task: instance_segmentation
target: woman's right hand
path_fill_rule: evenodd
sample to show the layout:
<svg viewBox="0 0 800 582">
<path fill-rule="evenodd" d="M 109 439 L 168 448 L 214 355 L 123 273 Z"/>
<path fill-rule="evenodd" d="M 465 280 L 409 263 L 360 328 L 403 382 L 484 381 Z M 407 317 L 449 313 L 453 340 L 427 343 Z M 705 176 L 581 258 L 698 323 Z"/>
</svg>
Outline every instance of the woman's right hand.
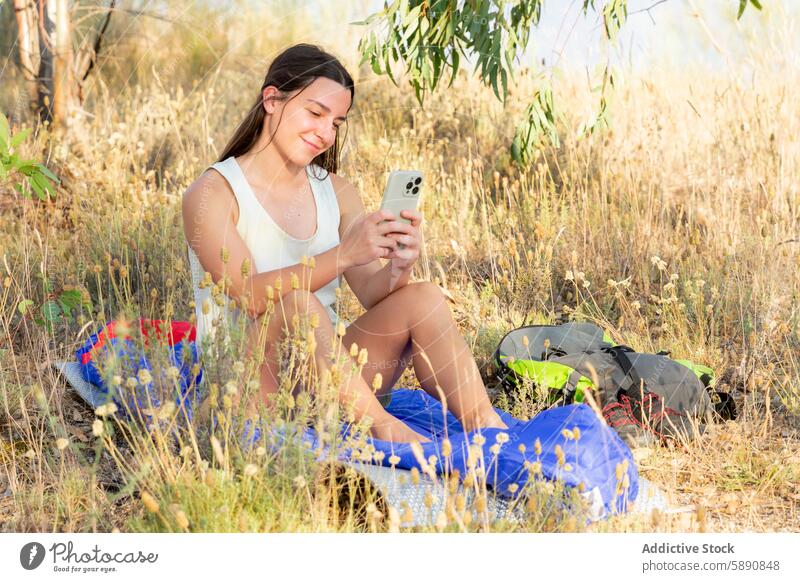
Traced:
<svg viewBox="0 0 800 582">
<path fill-rule="evenodd" d="M 392 222 L 396 219 L 394 213 L 384 210 L 377 211 L 357 218 L 348 226 L 340 243 L 340 256 L 345 268 L 367 264 L 379 258 L 387 257 L 397 246 L 397 242 L 386 234 L 393 232 Z"/>
</svg>

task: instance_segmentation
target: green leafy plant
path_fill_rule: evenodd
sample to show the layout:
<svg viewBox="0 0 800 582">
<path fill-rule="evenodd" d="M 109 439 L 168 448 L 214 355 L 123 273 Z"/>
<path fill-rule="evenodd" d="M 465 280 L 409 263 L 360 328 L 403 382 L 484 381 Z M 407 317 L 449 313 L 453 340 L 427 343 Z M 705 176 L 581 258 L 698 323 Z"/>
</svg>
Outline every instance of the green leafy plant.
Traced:
<svg viewBox="0 0 800 582">
<path fill-rule="evenodd" d="M 27 198 L 31 198 L 34 193 L 41 200 L 46 200 L 51 196 L 55 196 L 55 184 L 60 184 L 60 180 L 47 168 L 34 160 L 27 160 L 20 157 L 16 150 L 29 136 L 31 132 L 30 127 L 11 135 L 8 119 L 0 112 L 0 184 L 13 183 L 14 189 Z"/>
<path fill-rule="evenodd" d="M 31 318 L 37 325 L 45 327 L 51 332 L 53 324 L 60 320 L 73 321 L 73 313 L 88 303 L 79 289 L 65 287 L 55 292 L 51 283 L 45 279 L 44 284 L 45 295 L 43 300 L 38 303 L 31 299 L 23 299 L 18 303 L 17 308 L 20 314 Z"/>
</svg>

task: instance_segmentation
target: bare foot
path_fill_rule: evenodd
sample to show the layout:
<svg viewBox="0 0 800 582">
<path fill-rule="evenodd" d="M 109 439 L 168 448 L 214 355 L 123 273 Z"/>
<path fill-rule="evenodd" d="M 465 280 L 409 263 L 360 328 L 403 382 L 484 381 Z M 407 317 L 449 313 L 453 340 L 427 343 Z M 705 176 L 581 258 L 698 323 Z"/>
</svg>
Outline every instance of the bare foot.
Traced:
<svg viewBox="0 0 800 582">
<path fill-rule="evenodd" d="M 414 442 L 430 442 L 430 439 L 423 436 L 413 430 L 404 423 L 398 421 L 382 426 L 375 426 L 371 427 L 370 431 L 373 437 L 382 440 L 407 443 Z"/>
<path fill-rule="evenodd" d="M 491 412 L 483 415 L 476 415 L 470 419 L 461 421 L 466 432 L 470 432 L 479 428 L 487 428 L 508 429 L 508 427 L 496 411 L 492 410 Z"/>
<path fill-rule="evenodd" d="M 491 428 L 508 429 L 508 426 L 497 413 L 494 413 L 493 417 L 485 420 L 482 426 L 484 428 Z"/>
</svg>

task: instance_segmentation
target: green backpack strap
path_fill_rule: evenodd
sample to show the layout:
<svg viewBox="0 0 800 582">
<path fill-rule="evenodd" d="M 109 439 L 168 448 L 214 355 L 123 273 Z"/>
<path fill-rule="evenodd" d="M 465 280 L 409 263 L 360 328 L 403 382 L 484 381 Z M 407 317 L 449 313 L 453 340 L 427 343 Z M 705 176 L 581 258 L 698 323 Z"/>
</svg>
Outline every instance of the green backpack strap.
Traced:
<svg viewBox="0 0 800 582">
<path fill-rule="evenodd" d="M 576 402 L 583 402 L 585 390 L 594 388 L 593 383 L 589 379 L 584 376 L 577 370 L 573 370 L 562 390 L 563 395 L 559 405 L 567 405 Z"/>
<path fill-rule="evenodd" d="M 690 369 L 707 388 L 714 388 L 716 381 L 715 373 L 713 369 L 707 366 L 699 364 L 696 364 L 688 360 L 680 359 L 675 359 L 674 361 Z"/>
<path fill-rule="evenodd" d="M 539 386 L 552 391 L 562 391 L 562 398 L 565 404 L 576 402 L 582 402 L 584 398 L 584 390 L 593 389 L 593 382 L 574 369 L 559 362 L 506 358 L 504 362 L 508 367 L 521 377 L 530 379 Z M 501 361 L 505 358 L 501 355 Z"/>
</svg>

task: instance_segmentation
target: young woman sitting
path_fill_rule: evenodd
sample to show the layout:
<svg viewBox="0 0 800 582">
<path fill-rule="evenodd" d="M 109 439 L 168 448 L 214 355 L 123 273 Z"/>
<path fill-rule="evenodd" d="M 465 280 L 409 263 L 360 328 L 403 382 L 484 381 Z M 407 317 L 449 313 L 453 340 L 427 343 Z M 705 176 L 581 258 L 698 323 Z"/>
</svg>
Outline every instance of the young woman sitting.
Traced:
<svg viewBox="0 0 800 582">
<path fill-rule="evenodd" d="M 356 420 L 369 422 L 371 434 L 378 439 L 406 442 L 425 439 L 385 410 L 382 404 L 410 362 L 422 389 L 437 398 L 442 391 L 448 408 L 467 429 L 506 426 L 493 409 L 472 354 L 458 330 L 441 291 L 431 282 L 408 282 L 419 255 L 421 214 L 413 210 L 400 213 L 410 224 L 385 211 L 366 213 L 360 194 L 351 183 L 337 175 L 341 147 L 340 132 L 354 101 L 354 80 L 336 58 L 317 47 L 303 44 L 286 49 L 272 62 L 253 105 L 219 157 L 183 194 L 183 220 L 192 269 L 199 343 L 215 330 L 211 320 L 246 318 L 250 350 L 257 349 L 262 328 L 266 331 L 258 397 L 249 407 L 270 403 L 278 388 L 278 347 L 295 315 L 316 319 L 314 357 L 319 375 L 331 368 L 331 342 L 341 321 L 335 311 L 336 291 L 343 275 L 366 311 L 346 328 L 342 341 L 346 358 L 353 343 L 367 350 L 367 363 L 339 389 L 338 399 L 352 408 Z M 207 272 L 215 283 L 225 278 L 222 306 L 204 281 Z M 371 387 L 378 372 L 384 381 L 376 394 Z M 289 283 L 294 276 L 306 286 L 294 290 Z M 280 302 L 278 307 L 267 318 L 268 304 Z M 313 268 L 302 257 L 313 258 Z M 238 306 L 227 305 L 234 298 Z"/>
</svg>

